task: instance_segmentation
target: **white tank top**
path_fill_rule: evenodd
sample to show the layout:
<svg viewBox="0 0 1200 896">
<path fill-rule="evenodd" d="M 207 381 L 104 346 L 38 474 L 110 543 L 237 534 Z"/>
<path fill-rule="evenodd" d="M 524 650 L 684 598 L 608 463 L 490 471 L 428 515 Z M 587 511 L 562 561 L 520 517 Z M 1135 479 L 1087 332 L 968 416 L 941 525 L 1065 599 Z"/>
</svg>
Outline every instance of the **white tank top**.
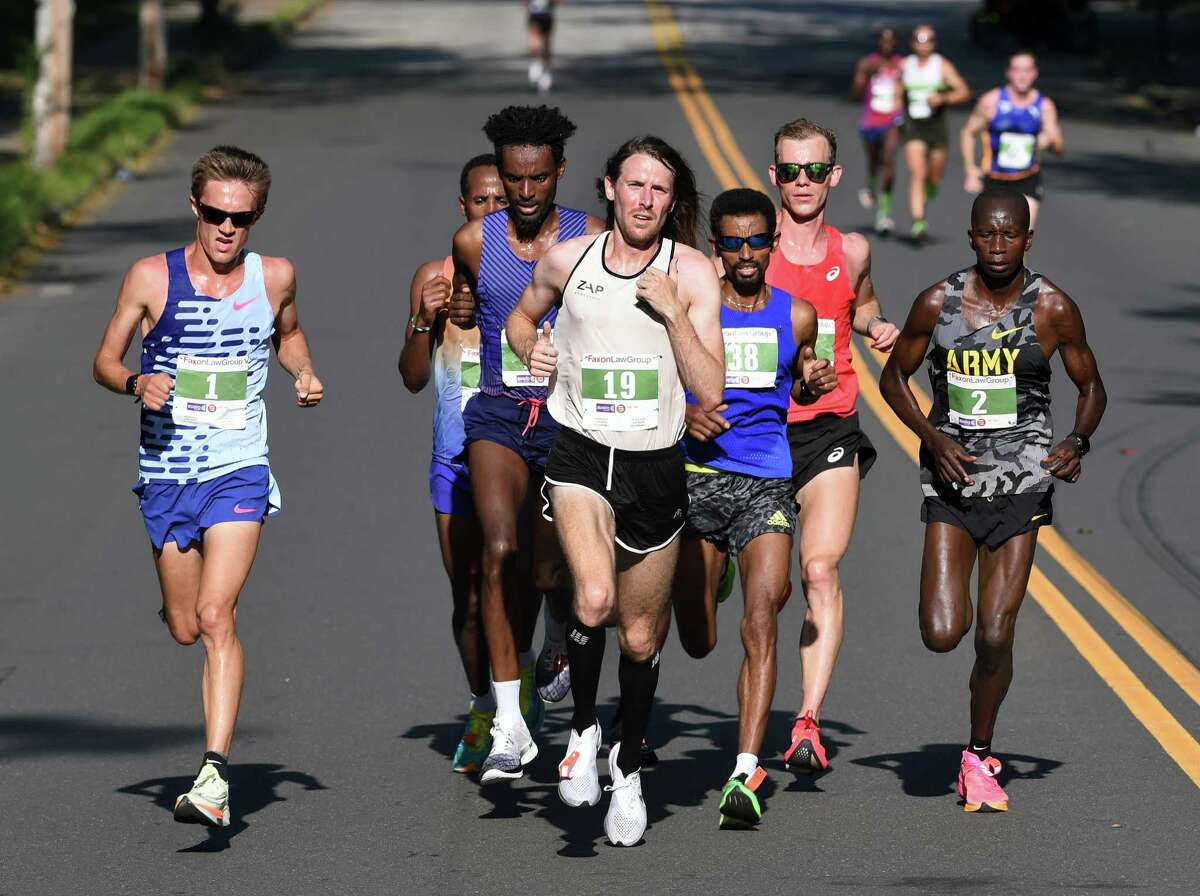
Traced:
<svg viewBox="0 0 1200 896">
<path fill-rule="evenodd" d="M 662 449 L 676 444 L 683 434 L 685 398 L 665 325 L 635 294 L 637 281 L 646 269 L 630 276 L 616 275 L 605 266 L 604 255 L 612 231 L 598 235 L 575 266 L 564 289 L 553 338 L 558 352 L 557 370 L 550 383 L 548 410 L 559 423 L 606 447 L 636 451 Z M 674 242 L 665 238 L 649 266 L 666 273 L 673 255 Z"/>
<path fill-rule="evenodd" d="M 930 56 L 923 66 L 918 56 L 914 54 L 907 56 L 904 61 L 902 73 L 902 82 L 906 92 L 908 117 L 919 120 L 931 118 L 936 111 L 940 112 L 945 107 L 939 107 L 935 110 L 928 102 L 930 95 L 943 88 L 942 73 L 942 65 L 943 57 L 936 53 Z"/>
</svg>

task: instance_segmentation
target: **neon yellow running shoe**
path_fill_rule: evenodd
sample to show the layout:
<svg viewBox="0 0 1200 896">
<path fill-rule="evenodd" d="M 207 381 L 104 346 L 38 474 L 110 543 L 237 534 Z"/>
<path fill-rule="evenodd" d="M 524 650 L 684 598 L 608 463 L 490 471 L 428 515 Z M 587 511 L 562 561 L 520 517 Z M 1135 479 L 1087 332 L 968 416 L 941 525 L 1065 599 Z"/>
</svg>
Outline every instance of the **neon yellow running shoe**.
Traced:
<svg viewBox="0 0 1200 896">
<path fill-rule="evenodd" d="M 466 774 L 478 771 L 491 747 L 491 728 L 495 713 L 491 712 L 487 713 L 472 709 L 469 713 L 463 733 L 453 758 L 452 770 L 457 773 Z"/>
<path fill-rule="evenodd" d="M 537 661 L 535 661 L 519 669 L 520 689 L 520 708 L 527 727 L 531 736 L 535 736 L 543 726 L 545 719 L 545 704 L 536 686 L 535 679 Z"/>
<path fill-rule="evenodd" d="M 744 829 L 753 827 L 758 824 L 762 816 L 762 808 L 755 791 L 765 778 L 765 773 L 760 767 L 751 775 L 740 774 L 728 780 L 723 789 L 720 804 L 720 829 Z"/>
</svg>

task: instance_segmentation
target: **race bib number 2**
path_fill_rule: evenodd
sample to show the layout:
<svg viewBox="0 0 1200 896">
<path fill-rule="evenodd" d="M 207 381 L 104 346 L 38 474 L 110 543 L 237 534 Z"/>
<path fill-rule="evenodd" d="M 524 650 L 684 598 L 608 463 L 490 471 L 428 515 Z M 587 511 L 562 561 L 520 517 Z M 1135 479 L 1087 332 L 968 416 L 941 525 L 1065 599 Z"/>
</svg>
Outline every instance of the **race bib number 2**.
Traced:
<svg viewBox="0 0 1200 896">
<path fill-rule="evenodd" d="M 1015 375 L 979 376 L 964 375 L 953 371 L 947 371 L 947 383 L 950 422 L 964 429 L 976 430 L 999 429 L 1015 426 L 1017 422 L 1017 403 Z"/>
<path fill-rule="evenodd" d="M 537 387 L 546 386 L 549 378 L 535 376 L 527 368 L 515 351 L 509 346 L 505 329 L 501 329 L 500 334 L 502 373 L 502 379 L 505 386 L 514 387 Z M 553 343 L 553 331 L 551 331 L 551 343 Z"/>
<path fill-rule="evenodd" d="M 176 364 L 176 376 L 172 406 L 172 419 L 176 424 L 189 426 L 208 425 L 223 429 L 245 429 L 248 365 L 246 357 L 206 357 L 179 355 Z"/>
<path fill-rule="evenodd" d="M 769 327 L 739 327 L 723 329 L 726 374 L 725 381 L 726 387 L 754 389 L 771 388 L 775 386 L 778 361 L 778 335 L 776 329 Z"/>
<path fill-rule="evenodd" d="M 588 429 L 614 431 L 633 431 L 657 428 L 658 424 L 659 356 L 651 354 L 608 354 L 600 355 L 585 353 L 581 360 L 581 389 L 583 426 Z"/>
</svg>

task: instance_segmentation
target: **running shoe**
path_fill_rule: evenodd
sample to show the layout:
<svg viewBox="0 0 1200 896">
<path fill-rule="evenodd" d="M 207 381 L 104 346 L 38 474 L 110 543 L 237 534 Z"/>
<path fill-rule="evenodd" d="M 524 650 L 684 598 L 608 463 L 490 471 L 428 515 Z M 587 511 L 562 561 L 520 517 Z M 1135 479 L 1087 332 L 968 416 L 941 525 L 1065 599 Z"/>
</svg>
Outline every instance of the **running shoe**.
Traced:
<svg viewBox="0 0 1200 896">
<path fill-rule="evenodd" d="M 784 756 L 785 762 L 792 770 L 799 773 L 808 774 L 824 771 L 829 768 L 825 750 L 821 742 L 819 728 L 810 712 L 795 720 L 791 736 L 791 743 Z"/>
<path fill-rule="evenodd" d="M 982 760 L 969 750 L 963 750 L 957 782 L 957 792 L 964 802 L 964 811 L 969 812 L 1008 812 L 1008 796 L 995 780 L 1002 767 L 1000 761 L 990 756 Z"/>
<path fill-rule="evenodd" d="M 745 829 L 753 827 L 758 824 L 762 816 L 761 804 L 755 792 L 767 776 L 760 766 L 752 775 L 740 774 L 729 779 L 723 789 L 720 801 L 720 829 Z"/>
<path fill-rule="evenodd" d="M 886 213 L 881 210 L 875 215 L 874 231 L 881 236 L 889 235 L 894 229 L 895 225 L 894 220 Z"/>
<path fill-rule="evenodd" d="M 548 94 L 551 90 L 553 85 L 553 78 L 551 72 L 547 68 L 540 76 L 537 81 L 536 86 L 539 94 L 544 95 Z"/>
<path fill-rule="evenodd" d="M 481 783 L 489 783 L 493 781 L 518 779 L 523 776 L 523 767 L 536 757 L 538 749 L 523 720 L 511 730 L 507 731 L 494 719 L 491 729 L 492 744 L 489 752 L 481 767 Z"/>
<path fill-rule="evenodd" d="M 534 736 L 540 732 L 545 720 L 545 705 L 535 683 L 536 662 L 532 662 L 519 670 L 520 686 L 520 705 L 521 713 L 530 734 Z"/>
<path fill-rule="evenodd" d="M 867 186 L 859 187 L 858 194 L 858 199 L 862 208 L 867 209 L 872 207 L 875 202 L 875 198 L 873 190 Z"/>
<path fill-rule="evenodd" d="M 911 239 L 916 243 L 924 242 L 928 237 L 928 225 L 926 219 L 917 219 L 912 222 L 911 235 Z"/>
<path fill-rule="evenodd" d="M 555 620 L 549 610 L 548 606 L 544 606 L 544 642 L 536 664 L 535 681 L 538 693 L 544 701 L 555 703 L 560 702 L 570 691 L 570 671 L 568 659 L 565 650 L 565 623 Z"/>
<path fill-rule="evenodd" d="M 545 72 L 545 67 L 543 62 L 540 58 L 536 58 L 530 61 L 528 73 L 528 79 L 531 86 L 536 86 L 543 73 Z"/>
<path fill-rule="evenodd" d="M 736 568 L 732 554 L 726 554 L 726 559 L 723 574 L 718 586 L 717 597 L 718 605 L 728 599 L 732 592 L 736 575 Z"/>
<path fill-rule="evenodd" d="M 174 809 L 174 818 L 177 822 L 199 824 L 218 827 L 226 827 L 230 825 L 229 785 L 227 780 L 222 777 L 216 763 L 206 761 L 202 766 L 189 792 L 178 797 Z"/>
<path fill-rule="evenodd" d="M 491 729 L 494 719 L 495 712 L 486 713 L 471 709 L 461 738 L 453 757 L 452 770 L 457 773 L 468 774 L 478 771 L 488 754 L 491 744 Z"/>
<path fill-rule="evenodd" d="M 571 729 L 567 753 L 558 768 L 559 776 L 558 793 L 562 801 L 573 808 L 584 805 L 593 806 L 600 802 L 601 794 L 597 768 L 597 759 L 601 738 L 599 725 L 595 723 L 580 734 Z"/>
<path fill-rule="evenodd" d="M 633 846 L 642 840 L 647 824 L 647 814 L 641 786 L 640 769 L 625 776 L 619 768 L 617 760 L 620 744 L 616 744 L 609 753 L 608 762 L 612 784 L 604 788 L 613 795 L 605 817 L 604 827 L 607 838 L 612 845 Z"/>
</svg>

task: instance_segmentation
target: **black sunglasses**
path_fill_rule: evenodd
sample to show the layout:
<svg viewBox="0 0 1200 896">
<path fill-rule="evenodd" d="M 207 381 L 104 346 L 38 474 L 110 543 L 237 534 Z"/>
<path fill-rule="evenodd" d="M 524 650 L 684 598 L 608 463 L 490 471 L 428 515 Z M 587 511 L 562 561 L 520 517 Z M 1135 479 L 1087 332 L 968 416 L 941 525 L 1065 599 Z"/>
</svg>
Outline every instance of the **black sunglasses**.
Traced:
<svg viewBox="0 0 1200 896">
<path fill-rule="evenodd" d="M 210 206 L 197 199 L 196 204 L 201 216 L 205 222 L 211 225 L 222 225 L 226 219 L 231 220 L 235 228 L 241 229 L 250 227 L 256 221 L 259 214 L 258 210 L 240 211 L 228 211 Z"/>
<path fill-rule="evenodd" d="M 818 162 L 809 163 L 776 163 L 776 178 L 779 183 L 789 183 L 796 180 L 802 169 L 812 183 L 824 183 L 834 167 L 834 163 Z"/>
<path fill-rule="evenodd" d="M 748 244 L 751 249 L 759 250 L 770 247 L 773 241 L 773 235 L 765 232 L 746 237 L 736 236 L 719 236 L 715 238 L 715 242 L 719 249 L 726 252 L 739 252 L 744 244 Z"/>
</svg>

